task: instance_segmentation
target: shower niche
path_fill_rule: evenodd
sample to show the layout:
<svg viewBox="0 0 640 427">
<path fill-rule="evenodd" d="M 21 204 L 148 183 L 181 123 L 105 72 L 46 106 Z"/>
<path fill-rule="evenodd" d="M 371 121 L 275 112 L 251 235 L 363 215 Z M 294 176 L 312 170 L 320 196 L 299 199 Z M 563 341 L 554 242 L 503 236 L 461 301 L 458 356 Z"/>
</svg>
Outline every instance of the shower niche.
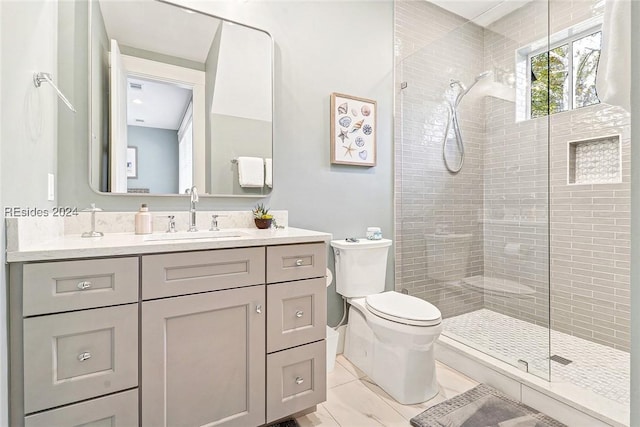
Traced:
<svg viewBox="0 0 640 427">
<path fill-rule="evenodd" d="M 577 141 L 570 141 L 568 144 L 568 184 L 595 184 L 618 183 L 622 181 L 621 170 L 622 172 L 621 158 L 620 135 L 609 136 Z"/>
</svg>

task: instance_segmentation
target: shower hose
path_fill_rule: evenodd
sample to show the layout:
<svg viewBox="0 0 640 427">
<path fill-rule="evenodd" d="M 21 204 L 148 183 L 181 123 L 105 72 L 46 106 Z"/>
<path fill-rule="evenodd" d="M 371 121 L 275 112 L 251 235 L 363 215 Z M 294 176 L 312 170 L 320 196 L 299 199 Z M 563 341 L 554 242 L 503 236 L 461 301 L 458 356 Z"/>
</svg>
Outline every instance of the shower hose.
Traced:
<svg viewBox="0 0 640 427">
<path fill-rule="evenodd" d="M 445 129 L 442 147 L 442 155 L 445 166 L 450 173 L 457 174 L 462 169 L 465 155 L 464 145 L 457 115 L 457 108 L 454 102 L 448 103 L 447 114 L 447 123 Z M 453 127 L 455 139 L 460 155 L 460 159 L 457 166 L 450 165 L 446 155 L 446 148 L 449 138 L 448 138 L 451 127 Z"/>
</svg>

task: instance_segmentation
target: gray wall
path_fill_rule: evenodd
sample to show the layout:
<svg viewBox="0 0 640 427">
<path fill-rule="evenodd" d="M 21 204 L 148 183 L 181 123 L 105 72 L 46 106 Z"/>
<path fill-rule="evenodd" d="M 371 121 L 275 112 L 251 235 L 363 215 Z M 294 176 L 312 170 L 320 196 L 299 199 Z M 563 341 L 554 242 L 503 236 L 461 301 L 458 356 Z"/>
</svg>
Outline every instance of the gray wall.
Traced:
<svg viewBox="0 0 640 427">
<path fill-rule="evenodd" d="M 216 130 L 211 139 L 211 194 L 264 194 L 269 191 L 269 187 L 257 188 L 246 188 L 240 187 L 238 177 L 238 164 L 232 164 L 231 160 L 241 156 L 268 158 L 272 156 L 271 144 L 272 136 L 271 131 L 272 123 L 260 120 L 216 114 L 210 114 L 212 128 Z"/>
<path fill-rule="evenodd" d="M 128 146 L 137 148 L 138 173 L 137 178 L 127 178 L 127 188 L 148 188 L 150 193 L 163 194 L 180 193 L 178 186 L 178 136 L 176 130 L 153 128 L 138 126 L 128 126 Z"/>
<path fill-rule="evenodd" d="M 56 76 L 57 66 L 57 3 L 42 0 L 25 2 L 15 1 L 0 1 L 0 94 L 0 203 L 1 207 L 35 207 L 43 209 L 51 208 L 55 202 L 47 202 L 47 173 L 56 173 L 57 163 L 56 148 L 57 138 L 56 127 L 57 117 L 65 117 L 71 113 L 57 99 L 51 87 L 45 85 L 39 89 L 35 88 L 32 81 L 33 71 L 52 72 Z M 5 241 L 5 224 L 2 220 L 0 228 L 0 271 L 0 425 L 8 425 L 6 297 Z"/>
<path fill-rule="evenodd" d="M 201 198 L 198 209 L 251 209 L 258 201 L 266 203 L 271 209 L 288 209 L 290 225 L 329 232 L 336 238 L 365 234 L 366 226 L 380 226 L 387 237 L 393 236 L 392 148 L 393 62 L 393 1 L 286 1 L 248 2 L 239 7 L 236 2 L 191 2 L 184 0 L 182 4 L 263 29 L 271 33 L 275 41 L 275 69 L 274 164 L 278 165 L 274 173 L 275 188 L 269 197 L 263 199 Z M 83 208 L 93 202 L 105 210 L 136 210 L 142 201 L 149 204 L 151 211 L 188 208 L 188 199 L 184 197 L 142 197 L 133 195 L 109 196 L 96 193 L 88 186 L 86 164 L 88 134 L 85 99 L 75 116 L 76 126 L 67 126 L 62 130 L 67 133 L 60 140 L 58 155 L 60 166 L 60 203 Z M 378 100 L 378 166 L 371 168 L 331 165 L 329 157 L 329 102 L 332 91 Z M 329 291 L 329 323 L 336 324 L 342 315 L 342 302 L 332 286 Z M 393 286 L 393 253 L 388 262 L 387 285 L 390 290 Z M 75 83 L 86 91 L 87 80 L 78 78 Z M 76 60 L 75 67 L 86 70 L 83 62 Z M 328 261 L 333 269 L 332 255 Z"/>
<path fill-rule="evenodd" d="M 4 205 L 13 205 L 45 208 L 51 205 L 47 200 L 47 173 L 56 173 L 57 117 L 72 114 L 62 103 L 58 104 L 58 100 L 52 87 L 46 83 L 36 89 L 31 78 L 34 71 L 50 72 L 57 81 L 57 3 L 41 1 L 25 2 L 3 2 L 4 9 L 2 27 L 3 41 L 1 54 L 5 65 L 1 87 L 3 109 L 2 148 L 3 156 L 2 181 L 15 183 L 2 188 Z"/>
</svg>

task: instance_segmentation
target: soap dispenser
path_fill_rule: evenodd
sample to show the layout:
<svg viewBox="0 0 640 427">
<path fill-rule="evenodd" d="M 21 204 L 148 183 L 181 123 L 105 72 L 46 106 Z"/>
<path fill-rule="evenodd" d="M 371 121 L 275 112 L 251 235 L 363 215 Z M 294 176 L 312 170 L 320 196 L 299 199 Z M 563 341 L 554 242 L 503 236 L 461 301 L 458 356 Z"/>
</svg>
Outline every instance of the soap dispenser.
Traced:
<svg viewBox="0 0 640 427">
<path fill-rule="evenodd" d="M 140 210 L 136 213 L 135 218 L 135 234 L 148 234 L 152 233 L 152 216 L 148 209 L 147 204 L 141 204 Z"/>
</svg>

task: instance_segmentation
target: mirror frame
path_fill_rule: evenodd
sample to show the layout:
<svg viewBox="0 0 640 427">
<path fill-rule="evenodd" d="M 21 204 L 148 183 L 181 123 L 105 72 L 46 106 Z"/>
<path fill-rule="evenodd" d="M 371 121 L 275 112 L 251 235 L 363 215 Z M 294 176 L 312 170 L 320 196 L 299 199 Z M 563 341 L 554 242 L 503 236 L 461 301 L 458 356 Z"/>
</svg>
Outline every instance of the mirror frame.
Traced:
<svg viewBox="0 0 640 427">
<path fill-rule="evenodd" d="M 88 136 L 89 140 L 87 154 L 87 173 L 86 177 L 90 189 L 97 194 L 107 196 L 144 197 L 183 198 L 185 194 L 175 193 L 120 193 L 104 192 L 97 189 L 92 181 L 92 174 L 94 166 L 94 160 L 93 145 L 91 141 L 93 133 L 92 121 L 93 103 L 92 91 L 93 83 L 92 75 L 93 65 L 92 61 L 93 53 L 92 39 L 93 33 L 92 16 L 94 5 L 98 0 L 90 0 L 88 10 L 88 68 L 87 66 L 89 82 L 87 93 L 88 105 L 87 117 L 89 132 Z M 194 13 L 207 16 L 218 20 L 262 32 L 268 36 L 270 40 L 271 104 L 271 135 L 272 169 L 275 162 L 273 155 L 275 151 L 274 125 L 275 109 L 275 42 L 271 33 L 266 30 L 225 18 L 185 6 L 177 4 L 167 0 L 151 0 L 156 2 L 161 3 L 185 10 Z M 255 199 L 264 198 L 270 196 L 275 186 L 275 181 L 272 177 L 272 187 L 264 194 L 217 194 L 199 193 L 199 197 L 212 198 L 246 198 Z"/>
</svg>

